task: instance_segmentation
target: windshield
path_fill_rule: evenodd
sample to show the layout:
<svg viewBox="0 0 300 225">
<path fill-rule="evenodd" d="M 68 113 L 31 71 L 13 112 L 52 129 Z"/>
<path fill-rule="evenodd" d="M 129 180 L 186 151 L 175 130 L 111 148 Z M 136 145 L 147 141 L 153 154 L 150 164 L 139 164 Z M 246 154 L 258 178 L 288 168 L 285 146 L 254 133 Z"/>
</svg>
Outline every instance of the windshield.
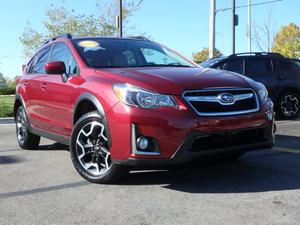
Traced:
<svg viewBox="0 0 300 225">
<path fill-rule="evenodd" d="M 187 60 L 173 51 L 165 47 L 150 41 L 130 39 L 87 38 L 89 39 L 76 39 L 72 41 L 81 56 L 89 67 L 96 68 L 116 68 L 139 67 L 159 66 L 178 67 L 196 67 L 193 63 Z"/>
</svg>

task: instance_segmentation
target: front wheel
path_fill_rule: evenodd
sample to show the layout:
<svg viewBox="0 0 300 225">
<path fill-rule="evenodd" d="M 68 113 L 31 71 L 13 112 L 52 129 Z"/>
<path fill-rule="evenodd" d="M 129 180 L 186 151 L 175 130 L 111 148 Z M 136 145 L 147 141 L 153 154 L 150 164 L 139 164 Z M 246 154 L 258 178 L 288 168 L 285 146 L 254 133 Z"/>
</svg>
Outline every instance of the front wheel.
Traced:
<svg viewBox="0 0 300 225">
<path fill-rule="evenodd" d="M 70 152 L 71 156 L 74 166 L 79 174 L 84 178 L 92 182 L 97 183 L 111 183 L 115 181 L 119 178 L 127 173 L 128 171 L 126 168 L 119 165 L 114 164 L 111 159 L 107 132 L 107 128 L 102 121 L 99 114 L 96 112 L 88 113 L 81 117 L 75 125 L 73 130 L 71 139 Z"/>
</svg>

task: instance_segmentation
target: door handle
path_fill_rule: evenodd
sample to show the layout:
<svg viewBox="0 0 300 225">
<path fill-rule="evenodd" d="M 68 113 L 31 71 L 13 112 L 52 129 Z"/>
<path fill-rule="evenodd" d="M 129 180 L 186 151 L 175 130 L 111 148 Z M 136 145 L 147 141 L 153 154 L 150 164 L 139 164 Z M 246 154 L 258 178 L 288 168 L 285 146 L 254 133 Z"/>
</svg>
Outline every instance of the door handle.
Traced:
<svg viewBox="0 0 300 225">
<path fill-rule="evenodd" d="M 23 81 L 23 84 L 26 86 L 28 86 L 29 82 L 28 84 L 28 81 Z"/>
<path fill-rule="evenodd" d="M 40 86 L 43 92 L 46 88 L 47 86 L 47 84 L 46 83 L 42 83 Z"/>
</svg>

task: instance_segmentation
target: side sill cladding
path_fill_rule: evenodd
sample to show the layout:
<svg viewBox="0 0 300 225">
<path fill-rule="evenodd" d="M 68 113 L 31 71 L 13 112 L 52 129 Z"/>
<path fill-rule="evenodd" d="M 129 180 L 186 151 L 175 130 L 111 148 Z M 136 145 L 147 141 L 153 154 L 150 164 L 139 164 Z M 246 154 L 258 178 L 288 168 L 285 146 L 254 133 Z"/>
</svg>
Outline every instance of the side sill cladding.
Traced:
<svg viewBox="0 0 300 225">
<path fill-rule="evenodd" d="M 110 132 L 107 119 L 106 118 L 104 110 L 101 104 L 97 98 L 93 95 L 90 93 L 86 93 L 88 92 L 81 94 L 78 98 L 74 106 L 73 113 L 73 124 L 75 124 L 76 123 L 75 118 L 75 116 L 77 109 L 81 102 L 86 101 L 88 101 L 92 103 L 95 107 L 99 113 L 100 117 L 105 127 L 106 127 L 108 139 L 108 144 L 110 148 L 111 144 L 111 139 Z"/>
</svg>

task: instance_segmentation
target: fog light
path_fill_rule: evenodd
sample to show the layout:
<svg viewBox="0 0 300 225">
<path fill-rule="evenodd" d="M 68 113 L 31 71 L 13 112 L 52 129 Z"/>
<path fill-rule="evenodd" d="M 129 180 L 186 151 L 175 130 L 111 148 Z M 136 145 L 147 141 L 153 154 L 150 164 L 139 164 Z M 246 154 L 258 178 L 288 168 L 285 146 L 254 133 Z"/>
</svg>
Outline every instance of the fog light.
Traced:
<svg viewBox="0 0 300 225">
<path fill-rule="evenodd" d="M 143 137 L 139 137 L 137 140 L 137 144 L 138 148 L 142 150 L 146 150 L 149 146 L 149 140 L 145 137 L 141 136 Z"/>
</svg>

